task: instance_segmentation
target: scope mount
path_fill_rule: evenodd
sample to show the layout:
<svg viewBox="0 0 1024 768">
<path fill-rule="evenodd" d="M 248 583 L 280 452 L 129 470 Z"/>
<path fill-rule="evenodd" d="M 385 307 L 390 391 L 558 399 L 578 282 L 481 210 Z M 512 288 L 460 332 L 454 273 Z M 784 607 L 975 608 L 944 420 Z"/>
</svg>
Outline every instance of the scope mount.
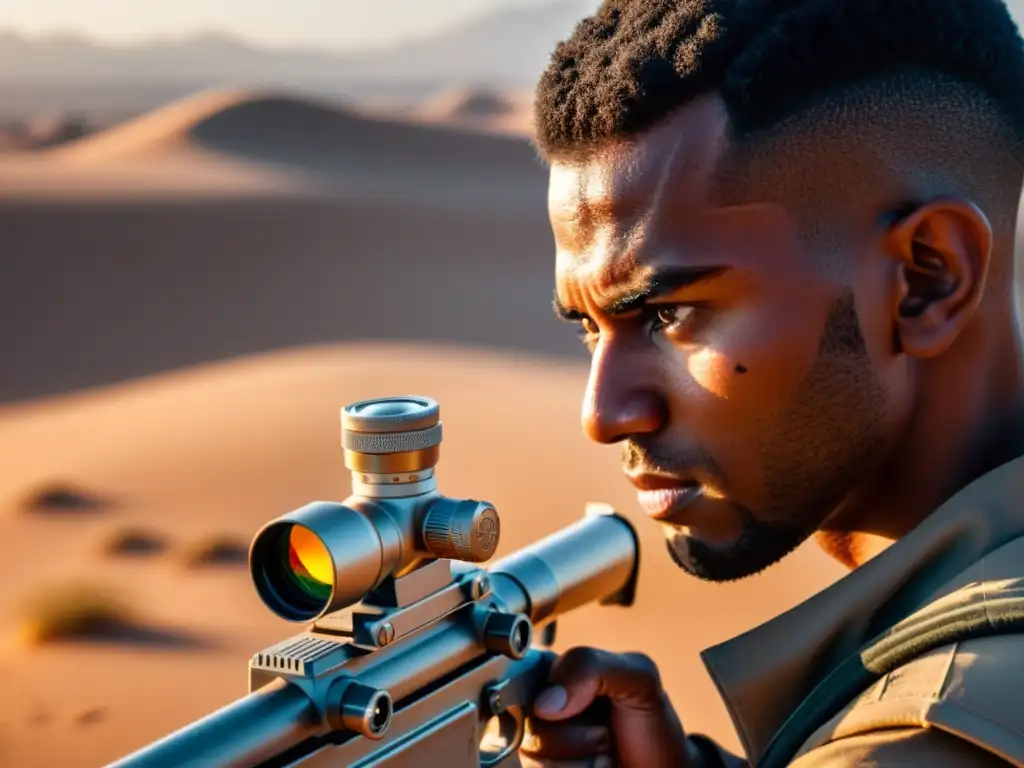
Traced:
<svg viewBox="0 0 1024 768">
<path fill-rule="evenodd" d="M 399 577 L 390 577 L 360 603 L 322 616 L 304 632 L 254 654 L 249 663 L 249 687 L 250 693 L 282 677 L 310 692 L 312 700 L 321 700 L 314 693 L 338 666 L 351 665 L 414 634 L 459 613 L 476 628 L 485 649 L 514 663 L 524 658 L 534 642 L 533 624 L 525 613 L 510 613 L 493 591 L 488 571 L 448 559 L 435 559 Z M 323 713 L 327 721 L 370 739 L 384 738 L 395 706 L 389 692 L 352 682 L 338 691 L 326 692 L 326 698 L 341 708 Z M 513 690 L 499 684 L 487 690 L 484 703 L 488 714 L 503 718 L 507 709 L 535 694 L 542 680 L 525 679 Z M 551 632 L 542 634 L 539 645 L 550 645 Z"/>
<path fill-rule="evenodd" d="M 458 610 L 471 602 L 482 600 L 491 593 L 489 575 L 482 570 L 459 577 L 452 573 L 452 560 L 438 559 L 429 562 L 400 577 L 390 577 L 361 602 L 322 617 L 313 624 L 314 630 L 346 638 L 354 646 L 368 650 L 382 648 L 421 628 Z"/>
</svg>

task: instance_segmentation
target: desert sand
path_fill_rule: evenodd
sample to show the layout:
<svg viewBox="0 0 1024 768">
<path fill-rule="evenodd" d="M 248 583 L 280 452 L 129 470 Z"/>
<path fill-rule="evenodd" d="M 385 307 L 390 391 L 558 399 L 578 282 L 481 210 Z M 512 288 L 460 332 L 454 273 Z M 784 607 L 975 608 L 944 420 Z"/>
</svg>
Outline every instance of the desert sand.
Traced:
<svg viewBox="0 0 1024 768">
<path fill-rule="evenodd" d="M 544 216 L 544 174 L 527 141 L 418 117 L 402 122 L 278 94 L 221 91 L 181 102 L 139 120 L 52 150 L 0 160 L 0 231 L 4 232 L 4 277 L 0 287 L 0 531 L 0 765 L 97 767 L 245 694 L 248 656 L 296 631 L 260 604 L 239 554 L 263 522 L 315 499 L 344 499 L 350 488 L 338 440 L 338 408 L 359 398 L 418 392 L 438 399 L 446 429 L 438 480 L 445 493 L 492 500 L 503 517 L 502 555 L 575 520 L 587 501 L 606 501 L 636 521 L 645 541 L 638 603 L 631 609 L 589 607 L 561 623 L 557 648 L 578 644 L 645 651 L 657 660 L 684 722 L 736 749 L 737 740 L 697 653 L 793 605 L 839 575 L 839 568 L 809 547 L 757 578 L 729 585 L 707 585 L 681 575 L 669 561 L 656 526 L 642 519 L 612 450 L 587 444 L 578 417 L 587 364 L 574 336 L 551 316 L 551 241 Z M 43 638 L 25 606 L 88 598 L 125 606 L 93 637 Z"/>
</svg>

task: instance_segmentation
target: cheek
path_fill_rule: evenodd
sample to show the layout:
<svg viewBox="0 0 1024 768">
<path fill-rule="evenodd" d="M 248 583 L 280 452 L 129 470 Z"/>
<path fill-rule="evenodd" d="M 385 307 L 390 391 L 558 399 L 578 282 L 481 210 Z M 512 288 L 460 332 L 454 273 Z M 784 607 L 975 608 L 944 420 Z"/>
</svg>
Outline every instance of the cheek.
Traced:
<svg viewBox="0 0 1024 768">
<path fill-rule="evenodd" d="M 813 358 L 817 347 L 816 340 L 808 335 L 808 322 L 782 316 L 751 312 L 744 312 L 724 321 L 716 334 L 702 347 L 690 354 L 687 360 L 688 373 L 693 382 L 715 398 L 727 402 L 738 417 L 745 413 L 762 415 L 775 409 L 802 381 L 802 373 Z"/>
<path fill-rule="evenodd" d="M 712 347 L 705 347 L 690 356 L 687 362 L 689 375 L 698 386 L 719 398 L 728 400 L 733 393 L 733 389 L 741 384 L 736 377 L 748 374 L 749 368 L 744 364 L 738 362 L 731 356 Z"/>
</svg>

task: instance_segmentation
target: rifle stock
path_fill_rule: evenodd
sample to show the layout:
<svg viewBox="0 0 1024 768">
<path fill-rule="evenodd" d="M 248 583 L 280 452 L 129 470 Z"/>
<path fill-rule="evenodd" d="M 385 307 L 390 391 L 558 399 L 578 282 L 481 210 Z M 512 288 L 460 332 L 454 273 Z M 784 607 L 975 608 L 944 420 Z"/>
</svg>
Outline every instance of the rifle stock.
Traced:
<svg viewBox="0 0 1024 768">
<path fill-rule="evenodd" d="M 314 502 L 266 524 L 256 535 L 250 548 L 250 571 L 258 594 L 269 609 L 288 621 L 313 624 L 303 632 L 254 655 L 249 663 L 249 695 L 112 764 L 113 768 L 339 768 L 343 766 L 389 768 L 442 765 L 446 768 L 511 767 L 517 765 L 526 714 L 545 682 L 553 655 L 533 646 L 534 626 L 552 627 L 559 616 L 590 603 L 632 605 L 639 562 L 639 541 L 631 523 L 604 505 L 589 505 L 583 519 L 486 568 L 474 565 L 488 561 L 497 549 L 501 519 L 489 502 L 446 498 L 437 491 L 434 471 L 442 436 L 438 404 L 425 396 L 360 401 L 342 409 L 342 441 L 355 492 L 342 503 Z"/>
</svg>

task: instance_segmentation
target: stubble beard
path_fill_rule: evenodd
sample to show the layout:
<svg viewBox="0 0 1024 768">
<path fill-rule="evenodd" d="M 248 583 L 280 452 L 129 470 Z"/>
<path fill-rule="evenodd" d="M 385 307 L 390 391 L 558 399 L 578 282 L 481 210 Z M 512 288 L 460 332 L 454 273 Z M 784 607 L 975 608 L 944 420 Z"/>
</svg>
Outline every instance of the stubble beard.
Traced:
<svg viewBox="0 0 1024 768">
<path fill-rule="evenodd" d="M 861 331 L 852 293 L 848 289 L 834 301 L 823 330 L 815 362 L 793 397 L 762 433 L 769 436 L 760 441 L 759 452 L 764 472 L 768 503 L 757 513 L 722 500 L 740 520 L 740 535 L 728 546 L 714 546 L 679 531 L 670 531 L 666 538 L 669 555 L 679 568 L 702 580 L 717 582 L 733 581 L 754 575 L 781 561 L 813 535 L 857 483 L 881 445 L 880 426 L 886 415 L 886 392 L 874 372 Z"/>
</svg>

